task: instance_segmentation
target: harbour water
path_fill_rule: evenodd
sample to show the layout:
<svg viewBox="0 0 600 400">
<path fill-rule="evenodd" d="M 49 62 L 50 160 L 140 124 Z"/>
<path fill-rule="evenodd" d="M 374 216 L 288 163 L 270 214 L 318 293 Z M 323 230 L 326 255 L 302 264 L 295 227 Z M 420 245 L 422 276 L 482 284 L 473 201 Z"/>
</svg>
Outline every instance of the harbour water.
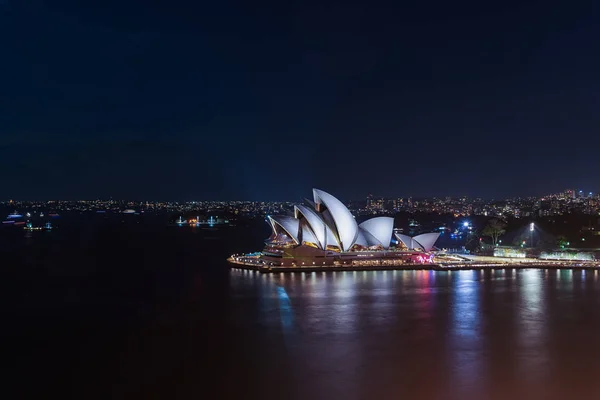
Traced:
<svg viewBox="0 0 600 400">
<path fill-rule="evenodd" d="M 54 231 L 28 233 L 13 229 L 2 229 L 1 287 L 4 346 L 2 360 L 8 381 L 3 398 L 105 398 L 184 399 L 190 398 L 305 399 L 591 399 L 600 397 L 600 341 L 600 278 L 597 272 L 535 269 L 480 271 L 387 271 L 272 274 L 228 270 L 226 259 L 231 253 L 255 250 L 268 234 L 268 226 L 243 226 L 218 230 L 182 229 L 146 221 L 99 221 L 56 224 Z"/>
</svg>

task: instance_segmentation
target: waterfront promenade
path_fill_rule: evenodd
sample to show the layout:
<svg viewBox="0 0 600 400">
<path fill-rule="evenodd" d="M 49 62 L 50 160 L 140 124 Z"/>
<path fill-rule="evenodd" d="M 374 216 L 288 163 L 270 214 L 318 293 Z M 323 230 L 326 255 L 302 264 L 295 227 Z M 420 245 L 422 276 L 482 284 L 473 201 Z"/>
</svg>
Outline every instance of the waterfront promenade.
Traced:
<svg viewBox="0 0 600 400">
<path fill-rule="evenodd" d="M 346 264 L 293 266 L 279 266 L 273 265 L 257 257 L 228 257 L 230 268 L 257 271 L 263 273 L 298 272 L 353 271 L 412 270 L 437 270 L 435 271 L 502 269 L 528 269 L 532 268 L 543 269 L 600 269 L 600 262 L 582 261 L 568 261 L 542 260 L 530 258 L 521 258 L 523 259 L 474 256 L 470 256 L 458 261 L 446 261 L 436 260 L 432 263 L 403 263 L 391 264 L 377 261 Z"/>
</svg>

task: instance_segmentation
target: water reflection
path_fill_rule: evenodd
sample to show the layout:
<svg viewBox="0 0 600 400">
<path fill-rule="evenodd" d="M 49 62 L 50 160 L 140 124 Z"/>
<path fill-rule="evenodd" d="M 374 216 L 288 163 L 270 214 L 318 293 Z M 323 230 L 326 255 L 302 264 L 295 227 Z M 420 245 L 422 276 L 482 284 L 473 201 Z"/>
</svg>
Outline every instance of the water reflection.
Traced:
<svg viewBox="0 0 600 400">
<path fill-rule="evenodd" d="M 284 335 L 286 335 L 292 327 L 293 319 L 293 312 L 289 298 L 286 291 L 283 287 L 277 287 L 277 290 L 279 302 L 279 309 L 281 321 L 281 325 L 283 329 Z"/>
<path fill-rule="evenodd" d="M 545 271 L 535 269 L 521 270 L 518 276 L 520 292 L 517 324 L 518 342 L 515 352 L 518 358 L 518 367 L 521 373 L 526 375 L 528 380 L 535 380 L 548 374 L 549 356 L 546 346 L 546 323 L 545 318 L 546 312 L 544 298 L 545 283 L 544 278 Z"/>
<path fill-rule="evenodd" d="M 453 374 L 453 380 L 457 386 L 471 391 L 477 387 L 484 367 L 482 360 L 483 341 L 481 334 L 481 320 L 479 292 L 479 271 L 458 271 L 458 278 L 453 281 L 452 317 L 449 348 L 451 355 L 451 366 Z"/>
<path fill-rule="evenodd" d="M 597 271 L 509 270 L 440 272 L 428 271 L 402 271 L 310 273 L 268 275 L 232 272 L 231 278 L 234 319 L 242 319 L 255 338 L 265 336 L 268 350 L 257 349 L 256 365 L 268 369 L 285 364 L 294 380 L 298 398 L 318 398 L 323 393 L 334 393 L 336 398 L 391 398 L 390 393 L 401 393 L 408 398 L 448 398 L 447 393 L 456 394 L 455 398 L 493 398 L 566 398 L 576 381 L 579 393 L 587 393 L 580 388 L 600 389 L 600 383 L 592 379 L 584 380 L 579 375 L 588 377 L 600 371 L 600 362 L 594 357 L 600 350 L 593 338 L 600 334 L 600 291 Z M 270 385 L 267 373 L 264 385 Z"/>
</svg>

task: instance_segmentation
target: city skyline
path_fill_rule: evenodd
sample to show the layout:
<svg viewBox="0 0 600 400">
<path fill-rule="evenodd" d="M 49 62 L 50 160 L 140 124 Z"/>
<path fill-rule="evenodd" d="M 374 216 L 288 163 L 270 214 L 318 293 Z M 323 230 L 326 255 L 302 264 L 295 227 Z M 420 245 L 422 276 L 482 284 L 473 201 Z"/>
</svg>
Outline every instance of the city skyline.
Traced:
<svg viewBox="0 0 600 400">
<path fill-rule="evenodd" d="M 0 203 L 7 203 L 11 201 L 24 202 L 88 202 L 99 201 L 108 202 L 112 201 L 117 202 L 134 202 L 138 203 L 149 202 L 194 203 L 195 202 L 257 202 L 280 203 L 292 203 L 300 201 L 302 196 L 295 199 L 257 199 L 231 198 L 227 199 L 223 198 L 202 198 L 188 199 L 166 198 L 149 198 L 141 196 L 136 196 L 129 198 L 119 198 L 111 196 L 103 196 L 88 198 L 79 198 L 75 197 L 71 198 L 64 197 L 52 198 L 19 198 L 15 196 L 9 196 L 5 198 L 0 198 Z M 537 195 L 524 195 L 489 197 L 463 194 L 459 195 L 436 195 L 432 196 L 399 194 L 395 195 L 386 196 L 374 193 L 367 192 L 360 197 L 354 198 L 341 198 L 346 202 L 354 202 L 367 201 L 371 197 L 378 199 L 390 199 L 399 198 L 420 200 L 435 199 L 459 199 L 464 198 L 472 200 L 495 201 L 500 201 L 516 199 L 522 199 L 541 198 L 563 194 L 570 191 L 574 193 L 573 198 L 586 197 L 600 197 L 600 191 L 591 191 L 580 189 L 564 189 L 551 193 L 544 193 Z"/>
<path fill-rule="evenodd" d="M 467 196 L 455 197 L 382 197 L 369 195 L 362 199 L 342 201 L 347 207 L 360 216 L 379 215 L 391 215 L 402 212 L 419 213 L 452 214 L 456 217 L 474 215 L 490 217 L 532 218 L 577 213 L 600 215 L 600 193 L 586 192 L 582 190 L 567 189 L 560 192 L 537 197 L 519 197 L 496 199 L 471 198 Z M 262 218 L 269 215 L 290 214 L 295 206 L 304 202 L 302 198 L 294 201 L 211 200 L 175 201 L 167 201 L 99 199 L 91 200 L 52 200 L 22 201 L 18 200 L 0 201 L 0 206 L 7 208 L 27 208 L 68 211 L 106 211 L 119 213 L 126 209 L 131 212 L 133 208 L 144 212 L 189 212 L 201 210 L 211 213 L 228 213 L 243 216 L 258 217 Z"/>
</svg>

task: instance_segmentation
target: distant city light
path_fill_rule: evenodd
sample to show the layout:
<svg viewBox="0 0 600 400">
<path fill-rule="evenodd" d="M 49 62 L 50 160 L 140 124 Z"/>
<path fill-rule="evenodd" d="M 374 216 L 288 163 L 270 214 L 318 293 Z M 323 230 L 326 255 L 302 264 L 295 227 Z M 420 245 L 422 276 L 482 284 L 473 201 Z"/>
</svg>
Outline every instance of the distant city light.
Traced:
<svg viewBox="0 0 600 400">
<path fill-rule="evenodd" d="M 466 222 L 463 222 L 463 226 L 466 227 L 468 227 L 470 223 L 468 221 L 464 221 Z"/>
<path fill-rule="evenodd" d="M 531 223 L 530 224 L 530 231 L 534 231 L 534 227 L 535 227 L 533 222 Z"/>
</svg>

